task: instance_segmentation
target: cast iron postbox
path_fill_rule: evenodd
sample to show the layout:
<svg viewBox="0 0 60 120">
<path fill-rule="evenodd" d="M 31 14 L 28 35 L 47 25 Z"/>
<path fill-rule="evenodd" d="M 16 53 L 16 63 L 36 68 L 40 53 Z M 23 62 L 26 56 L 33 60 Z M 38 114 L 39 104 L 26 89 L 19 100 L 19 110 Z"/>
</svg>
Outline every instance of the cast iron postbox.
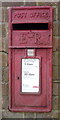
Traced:
<svg viewBox="0 0 60 120">
<path fill-rule="evenodd" d="M 48 6 L 34 7 L 34 6 L 32 7 L 14 7 L 9 9 L 9 109 L 12 111 L 16 111 L 41 112 L 47 112 L 51 111 L 52 107 L 52 7 Z"/>
</svg>

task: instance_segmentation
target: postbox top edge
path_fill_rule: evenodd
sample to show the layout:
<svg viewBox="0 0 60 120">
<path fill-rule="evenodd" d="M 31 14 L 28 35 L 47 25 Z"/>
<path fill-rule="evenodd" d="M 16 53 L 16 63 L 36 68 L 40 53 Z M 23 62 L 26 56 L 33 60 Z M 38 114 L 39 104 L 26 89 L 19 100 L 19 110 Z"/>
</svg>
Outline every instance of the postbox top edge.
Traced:
<svg viewBox="0 0 60 120">
<path fill-rule="evenodd" d="M 21 6 L 19 7 L 9 7 L 8 10 L 10 9 L 11 10 L 18 10 L 19 9 L 21 10 L 24 9 L 22 10 L 27 9 L 52 9 L 50 10 L 54 9 L 50 6 Z"/>
</svg>

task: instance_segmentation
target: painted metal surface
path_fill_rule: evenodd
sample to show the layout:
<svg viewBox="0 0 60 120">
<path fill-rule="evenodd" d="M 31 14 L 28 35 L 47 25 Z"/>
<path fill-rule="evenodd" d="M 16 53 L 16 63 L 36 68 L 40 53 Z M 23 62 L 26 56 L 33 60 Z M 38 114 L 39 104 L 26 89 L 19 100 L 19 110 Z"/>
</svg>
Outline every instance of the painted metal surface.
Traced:
<svg viewBox="0 0 60 120">
<path fill-rule="evenodd" d="M 51 111 L 52 107 L 52 7 L 48 6 L 34 7 L 34 6 L 32 7 L 15 7 L 9 8 L 9 110 L 17 112 L 23 112 L 21 111 L 28 112 L 47 112 Z M 35 60 L 39 59 L 39 71 L 36 73 L 39 73 L 39 92 L 33 93 L 35 92 L 22 92 L 22 59 L 30 59 Z M 34 50 L 34 53 L 28 53 L 28 52 L 31 48 L 31 51 Z M 21 23 L 23 27 L 23 29 L 22 30 Z M 33 81 L 35 79 L 31 80 Z M 36 26 L 37 24 L 37 28 Z M 40 30 L 39 28 L 40 26 Z M 26 72 L 25 70 L 24 72 Z M 31 73 L 30 75 L 32 75 Z M 30 77 L 32 78 L 34 77 Z"/>
</svg>

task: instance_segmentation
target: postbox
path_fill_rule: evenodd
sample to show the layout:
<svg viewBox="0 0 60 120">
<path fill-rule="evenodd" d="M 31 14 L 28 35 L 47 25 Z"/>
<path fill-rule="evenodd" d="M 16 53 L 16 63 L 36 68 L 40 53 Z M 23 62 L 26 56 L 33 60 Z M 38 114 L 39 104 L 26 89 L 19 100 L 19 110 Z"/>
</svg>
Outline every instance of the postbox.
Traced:
<svg viewBox="0 0 60 120">
<path fill-rule="evenodd" d="M 51 111 L 52 107 L 52 11 L 53 11 L 51 6 L 40 6 L 26 7 L 21 6 L 23 7 L 15 7 L 9 8 L 9 110 L 17 112 L 47 112 Z"/>
</svg>

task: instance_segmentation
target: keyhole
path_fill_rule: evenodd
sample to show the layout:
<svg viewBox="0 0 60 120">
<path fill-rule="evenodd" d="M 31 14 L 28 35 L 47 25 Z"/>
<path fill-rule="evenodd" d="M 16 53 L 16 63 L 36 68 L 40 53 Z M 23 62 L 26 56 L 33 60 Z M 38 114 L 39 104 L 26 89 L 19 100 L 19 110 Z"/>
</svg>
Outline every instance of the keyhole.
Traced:
<svg viewBox="0 0 60 120">
<path fill-rule="evenodd" d="M 16 78 L 19 80 L 19 77 Z"/>
</svg>

